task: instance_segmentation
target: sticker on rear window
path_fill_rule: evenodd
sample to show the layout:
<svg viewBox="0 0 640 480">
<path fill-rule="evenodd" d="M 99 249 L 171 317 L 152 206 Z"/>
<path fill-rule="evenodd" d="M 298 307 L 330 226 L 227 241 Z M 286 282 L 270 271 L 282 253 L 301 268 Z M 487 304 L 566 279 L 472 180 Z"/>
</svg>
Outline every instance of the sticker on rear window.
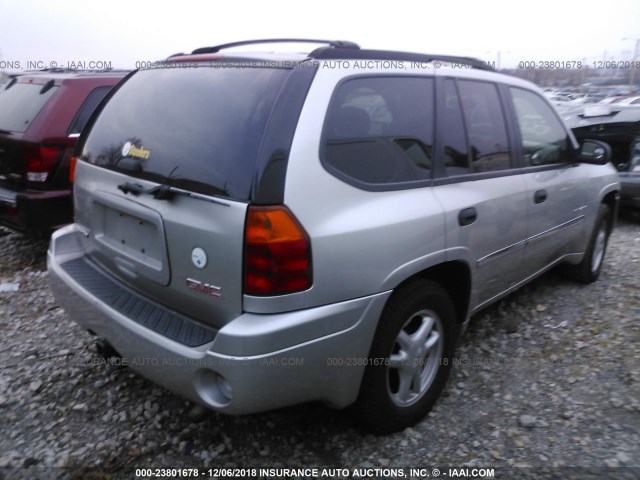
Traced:
<svg viewBox="0 0 640 480">
<path fill-rule="evenodd" d="M 148 159 L 150 155 L 150 151 L 141 147 L 136 146 L 130 142 L 126 142 L 123 147 L 121 152 L 123 157 L 129 156 L 144 159 Z"/>
</svg>

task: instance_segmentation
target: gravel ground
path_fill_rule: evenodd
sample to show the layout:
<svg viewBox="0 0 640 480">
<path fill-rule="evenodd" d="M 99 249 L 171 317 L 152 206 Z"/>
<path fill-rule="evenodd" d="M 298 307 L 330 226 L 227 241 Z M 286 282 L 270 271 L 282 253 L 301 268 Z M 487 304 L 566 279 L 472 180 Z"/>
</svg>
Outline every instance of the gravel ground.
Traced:
<svg viewBox="0 0 640 480">
<path fill-rule="evenodd" d="M 572 471 L 579 478 L 640 478 L 640 360 L 638 351 L 640 307 L 640 219 L 629 217 L 621 220 L 610 241 L 607 259 L 599 281 L 589 286 L 576 285 L 553 271 L 472 319 L 469 329 L 459 343 L 452 375 L 444 395 L 426 419 L 414 428 L 388 436 L 371 436 L 351 420 L 349 411 L 333 411 L 315 403 L 247 417 L 230 417 L 212 413 L 196 424 L 189 420 L 190 404 L 119 365 L 107 364 L 94 354 L 93 339 L 66 316 L 49 291 L 46 270 L 46 244 L 0 228 L 0 374 L 0 478 L 136 478 L 133 468 L 220 467 L 283 467 L 380 468 L 413 467 L 496 468 L 496 478 L 571 478 Z M 563 470 L 558 467 L 589 467 L 595 476 L 589 477 L 584 470 Z"/>
</svg>

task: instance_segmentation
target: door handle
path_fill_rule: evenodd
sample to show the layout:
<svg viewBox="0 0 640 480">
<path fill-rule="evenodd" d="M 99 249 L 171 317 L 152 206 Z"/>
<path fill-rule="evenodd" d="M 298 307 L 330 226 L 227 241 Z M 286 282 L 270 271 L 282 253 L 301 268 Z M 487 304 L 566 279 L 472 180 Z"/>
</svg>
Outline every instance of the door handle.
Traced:
<svg viewBox="0 0 640 480">
<path fill-rule="evenodd" d="M 473 207 L 472 207 L 461 210 L 458 215 L 458 221 L 460 226 L 466 226 L 471 224 L 475 222 L 477 218 L 477 210 Z"/>
<path fill-rule="evenodd" d="M 539 190 L 535 192 L 534 197 L 534 202 L 537 204 L 543 203 L 547 198 L 547 194 L 546 190 Z"/>
</svg>

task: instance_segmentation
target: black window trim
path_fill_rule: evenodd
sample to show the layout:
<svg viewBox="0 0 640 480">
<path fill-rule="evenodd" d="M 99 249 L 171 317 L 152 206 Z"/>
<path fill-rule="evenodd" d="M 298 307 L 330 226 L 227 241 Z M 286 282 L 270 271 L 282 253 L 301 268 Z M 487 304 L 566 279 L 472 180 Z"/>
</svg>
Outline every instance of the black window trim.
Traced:
<svg viewBox="0 0 640 480">
<path fill-rule="evenodd" d="M 434 186 L 445 185 L 460 183 L 464 183 L 511 176 L 522 174 L 521 169 L 517 168 L 497 171 L 469 173 L 460 175 L 453 175 L 440 178 L 434 180 Z"/>
<path fill-rule="evenodd" d="M 448 185 L 450 184 L 463 183 L 498 178 L 519 175 L 572 168 L 578 167 L 580 163 L 576 162 L 574 163 L 562 163 L 546 165 L 513 168 L 513 169 L 490 172 L 471 173 L 467 174 L 450 176 L 434 179 L 433 186 Z"/>
<path fill-rule="evenodd" d="M 88 124 L 93 112 L 88 116 L 83 127 L 79 131 L 75 132 L 76 123 L 84 109 L 90 100 L 92 95 L 99 90 L 106 90 L 106 92 L 102 99 L 96 104 L 94 111 L 99 108 L 101 104 L 108 95 L 113 86 L 109 85 L 101 85 L 93 88 L 86 96 L 80 107 L 79 107 L 69 125 L 66 132 L 67 136 L 79 136 L 83 130 Z"/>
<path fill-rule="evenodd" d="M 257 156 L 256 167 L 249 200 L 257 204 L 280 204 L 284 202 L 284 193 L 289 156 L 300 114 L 305 103 L 314 78 L 317 72 L 317 67 L 306 67 L 304 68 L 293 68 L 277 95 L 268 121 L 265 127 L 265 132 Z"/>
<path fill-rule="evenodd" d="M 436 85 L 437 77 L 433 75 L 405 74 L 395 72 L 393 73 L 365 73 L 350 75 L 343 78 L 335 85 L 329 103 L 327 107 L 320 137 L 319 156 L 322 166 L 328 173 L 344 182 L 361 190 L 372 192 L 380 192 L 406 190 L 433 186 L 435 165 L 437 164 L 437 157 L 432 153 L 433 163 L 434 167 L 431 168 L 431 178 L 399 182 L 383 183 L 371 183 L 360 180 L 350 176 L 341 171 L 330 164 L 325 160 L 325 144 L 327 140 L 326 121 L 328 117 L 328 113 L 332 111 L 337 101 L 337 93 L 344 83 L 357 79 L 368 78 L 408 78 L 431 79 L 433 82 L 432 94 L 434 95 L 433 101 L 434 109 L 434 119 L 431 133 L 433 139 L 432 152 L 436 151 L 437 114 L 437 110 L 435 106 L 438 99 Z"/>
</svg>

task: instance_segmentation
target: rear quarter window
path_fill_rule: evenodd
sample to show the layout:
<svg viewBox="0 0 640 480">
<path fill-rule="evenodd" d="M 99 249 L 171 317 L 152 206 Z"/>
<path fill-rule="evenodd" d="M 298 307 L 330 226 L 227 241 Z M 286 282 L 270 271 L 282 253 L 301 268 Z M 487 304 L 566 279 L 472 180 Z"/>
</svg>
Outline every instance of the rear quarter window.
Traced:
<svg viewBox="0 0 640 480">
<path fill-rule="evenodd" d="M 124 172 L 131 176 L 142 178 L 209 195 L 219 195 L 241 200 L 248 200 L 255 174 L 257 154 L 276 98 L 290 70 L 270 68 L 186 68 L 178 66 L 173 68 L 143 70 L 136 73 L 123 83 L 103 108 L 92 127 L 82 150 L 82 159 L 99 166 Z"/>
<path fill-rule="evenodd" d="M 431 179 L 433 135 L 433 80 L 429 78 L 385 76 L 381 77 L 358 77 L 346 80 L 338 86 L 333 96 L 324 124 L 321 156 L 323 164 L 328 171 L 346 182 L 365 189 L 382 189 L 405 188 L 413 183 Z"/>
</svg>

